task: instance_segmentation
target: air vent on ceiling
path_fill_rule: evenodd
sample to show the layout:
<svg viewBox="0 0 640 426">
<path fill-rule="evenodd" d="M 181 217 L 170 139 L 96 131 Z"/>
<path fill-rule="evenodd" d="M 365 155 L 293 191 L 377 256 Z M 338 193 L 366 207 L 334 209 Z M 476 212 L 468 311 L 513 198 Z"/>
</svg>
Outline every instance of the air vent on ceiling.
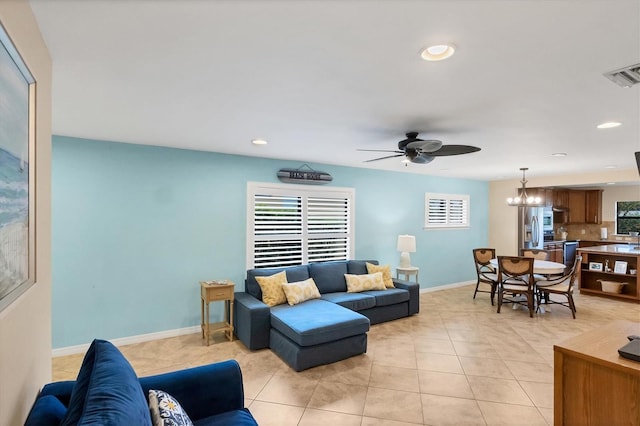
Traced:
<svg viewBox="0 0 640 426">
<path fill-rule="evenodd" d="M 628 88 L 635 84 L 640 83 L 640 64 L 637 64 L 603 74 L 603 75 L 612 81 L 622 87 Z"/>
</svg>

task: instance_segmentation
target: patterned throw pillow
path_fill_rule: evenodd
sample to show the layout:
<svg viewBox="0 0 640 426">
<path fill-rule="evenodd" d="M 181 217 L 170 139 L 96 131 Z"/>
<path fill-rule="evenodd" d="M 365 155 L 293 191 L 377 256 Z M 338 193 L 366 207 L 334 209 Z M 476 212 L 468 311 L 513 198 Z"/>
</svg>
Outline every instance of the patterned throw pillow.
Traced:
<svg viewBox="0 0 640 426">
<path fill-rule="evenodd" d="M 149 390 L 149 405 L 153 426 L 193 426 L 192 422 L 177 400 L 167 393 L 159 390 Z"/>
<path fill-rule="evenodd" d="M 395 288 L 392 277 L 390 265 L 377 265 L 366 262 L 367 270 L 369 274 L 380 272 L 382 273 L 384 283 L 386 288 Z"/>
<path fill-rule="evenodd" d="M 373 274 L 364 274 L 358 275 L 348 274 L 344 274 L 346 281 L 348 293 L 352 293 L 373 290 L 386 290 L 381 271 Z"/>
<path fill-rule="evenodd" d="M 287 299 L 288 304 L 292 306 L 308 300 L 320 298 L 321 296 L 313 278 L 308 279 L 303 281 L 283 284 L 282 287 Z"/>
<path fill-rule="evenodd" d="M 287 283 L 286 271 L 282 271 L 273 275 L 264 277 L 258 276 L 255 277 L 262 291 L 262 301 L 270 307 L 286 303 L 287 299 L 285 294 L 282 288 L 283 284 Z"/>
</svg>

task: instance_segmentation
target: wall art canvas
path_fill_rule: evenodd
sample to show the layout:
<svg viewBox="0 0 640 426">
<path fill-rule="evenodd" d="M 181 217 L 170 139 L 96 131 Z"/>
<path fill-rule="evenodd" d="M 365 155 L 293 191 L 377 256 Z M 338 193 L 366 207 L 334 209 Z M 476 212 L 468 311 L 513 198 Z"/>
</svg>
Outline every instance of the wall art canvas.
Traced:
<svg viewBox="0 0 640 426">
<path fill-rule="evenodd" d="M 0 310 L 4 309 L 34 282 L 35 257 L 34 204 L 34 134 L 33 105 L 35 82 L 4 29 L 0 26 Z"/>
</svg>

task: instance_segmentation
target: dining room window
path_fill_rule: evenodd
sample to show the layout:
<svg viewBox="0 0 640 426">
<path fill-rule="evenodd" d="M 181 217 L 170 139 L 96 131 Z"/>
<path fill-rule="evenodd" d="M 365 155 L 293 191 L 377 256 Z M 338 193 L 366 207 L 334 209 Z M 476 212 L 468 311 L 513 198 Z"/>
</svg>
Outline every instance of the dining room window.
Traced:
<svg viewBox="0 0 640 426">
<path fill-rule="evenodd" d="M 432 193 L 425 193 L 425 228 L 430 229 L 454 228 L 456 229 L 470 227 L 469 211 L 470 199 L 469 195 Z"/>
<path fill-rule="evenodd" d="M 354 244 L 354 202 L 355 192 L 353 188 L 321 188 L 298 185 L 288 185 L 248 182 L 247 247 L 247 269 L 292 266 L 322 261 L 339 260 L 347 260 L 352 257 Z"/>
<path fill-rule="evenodd" d="M 631 232 L 640 232 L 640 201 L 616 201 L 616 234 L 628 234 Z"/>
</svg>

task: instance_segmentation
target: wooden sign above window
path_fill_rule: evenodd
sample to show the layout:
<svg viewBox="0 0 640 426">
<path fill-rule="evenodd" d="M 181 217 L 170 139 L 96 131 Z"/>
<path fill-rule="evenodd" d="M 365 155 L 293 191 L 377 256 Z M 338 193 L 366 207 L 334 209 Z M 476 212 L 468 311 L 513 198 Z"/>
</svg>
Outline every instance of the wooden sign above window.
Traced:
<svg viewBox="0 0 640 426">
<path fill-rule="evenodd" d="M 282 168 L 277 172 L 277 176 L 280 181 L 287 183 L 312 184 L 326 184 L 332 181 L 332 176 L 328 173 L 315 170 L 306 164 L 303 164 L 302 166 L 296 169 L 290 168 Z"/>
</svg>

